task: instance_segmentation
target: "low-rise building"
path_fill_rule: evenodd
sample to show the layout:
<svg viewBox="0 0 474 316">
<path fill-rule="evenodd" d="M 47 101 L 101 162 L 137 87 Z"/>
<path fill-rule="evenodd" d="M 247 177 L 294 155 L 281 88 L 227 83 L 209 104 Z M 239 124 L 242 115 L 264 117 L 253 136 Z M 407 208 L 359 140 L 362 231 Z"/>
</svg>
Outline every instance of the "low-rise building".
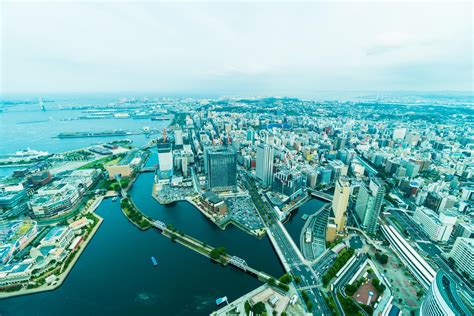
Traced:
<svg viewBox="0 0 474 316">
<path fill-rule="evenodd" d="M 39 190 L 35 196 L 29 201 L 29 207 L 36 217 L 45 217 L 52 216 L 65 211 L 69 210 L 76 205 L 80 198 L 80 194 L 78 188 L 68 184 L 62 183 L 54 188 L 49 188 L 43 191 Z"/>
<path fill-rule="evenodd" d="M 17 216 L 24 212 L 27 208 L 26 199 L 26 192 L 22 186 L 20 190 L 4 190 L 0 191 L 0 219 L 4 219 Z"/>
<path fill-rule="evenodd" d="M 105 168 L 109 176 L 109 179 L 114 179 L 118 176 L 125 178 L 129 178 L 133 176 L 137 171 L 143 160 L 143 158 L 139 151 L 131 151 L 122 159 L 116 164 L 110 165 L 105 165 Z"/>
<path fill-rule="evenodd" d="M 413 217 L 414 220 L 422 229 L 433 241 L 442 242 L 447 242 L 449 239 L 453 230 L 454 224 L 456 223 L 457 217 L 453 212 L 443 212 L 439 214 L 436 213 L 432 210 L 425 207 L 417 207 Z"/>
<path fill-rule="evenodd" d="M 75 235 L 71 228 L 67 226 L 54 226 L 40 242 L 41 246 L 53 246 L 57 247 L 66 248 L 72 241 Z"/>
<path fill-rule="evenodd" d="M 203 194 L 203 199 L 202 199 L 204 206 L 208 208 L 212 213 L 216 214 L 223 215 L 227 214 L 228 210 L 228 207 L 226 202 L 216 194 L 211 192 L 207 192 Z"/>
</svg>

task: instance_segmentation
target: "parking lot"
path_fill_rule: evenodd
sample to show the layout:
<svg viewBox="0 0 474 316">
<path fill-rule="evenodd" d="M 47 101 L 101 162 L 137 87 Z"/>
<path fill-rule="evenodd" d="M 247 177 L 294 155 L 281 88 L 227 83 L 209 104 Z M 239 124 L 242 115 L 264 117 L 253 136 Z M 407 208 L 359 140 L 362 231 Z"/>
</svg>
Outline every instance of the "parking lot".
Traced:
<svg viewBox="0 0 474 316">
<path fill-rule="evenodd" d="M 193 187 L 175 187 L 168 185 L 164 185 L 160 191 L 155 191 L 155 195 L 158 199 L 164 203 L 167 203 L 175 201 L 184 200 L 187 196 L 191 196 L 194 192 Z"/>
<path fill-rule="evenodd" d="M 236 197 L 225 199 L 228 206 L 228 214 L 226 219 L 232 220 L 244 226 L 250 230 L 256 230 L 264 228 L 264 225 L 260 217 L 257 212 L 250 196 L 244 197 Z"/>
</svg>

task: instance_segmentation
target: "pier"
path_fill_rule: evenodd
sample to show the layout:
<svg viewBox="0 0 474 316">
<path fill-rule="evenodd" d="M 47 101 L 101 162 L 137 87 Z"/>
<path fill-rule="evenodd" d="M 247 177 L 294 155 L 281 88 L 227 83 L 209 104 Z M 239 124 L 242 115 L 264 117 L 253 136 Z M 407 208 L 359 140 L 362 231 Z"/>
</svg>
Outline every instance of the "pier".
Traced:
<svg viewBox="0 0 474 316">
<path fill-rule="evenodd" d="M 300 233 L 300 249 L 303 255 L 307 260 L 314 261 L 321 253 L 325 251 L 326 247 L 326 241 L 325 239 L 327 218 L 329 214 L 329 204 L 324 204 L 314 213 L 309 216 L 304 225 Z M 308 228 L 312 233 L 312 240 L 309 244 L 305 242 L 305 235 Z"/>
</svg>

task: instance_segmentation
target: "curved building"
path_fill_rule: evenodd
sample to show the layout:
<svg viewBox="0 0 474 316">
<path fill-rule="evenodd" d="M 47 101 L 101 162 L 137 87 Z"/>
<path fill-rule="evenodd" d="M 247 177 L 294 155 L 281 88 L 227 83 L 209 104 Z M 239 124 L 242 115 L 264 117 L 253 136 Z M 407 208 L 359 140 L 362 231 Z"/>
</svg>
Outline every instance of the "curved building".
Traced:
<svg viewBox="0 0 474 316">
<path fill-rule="evenodd" d="M 472 313 L 464 304 L 461 300 L 456 290 L 456 286 L 452 279 L 444 272 L 440 270 L 433 281 L 420 308 L 420 316 L 443 316 L 472 315 Z"/>
</svg>

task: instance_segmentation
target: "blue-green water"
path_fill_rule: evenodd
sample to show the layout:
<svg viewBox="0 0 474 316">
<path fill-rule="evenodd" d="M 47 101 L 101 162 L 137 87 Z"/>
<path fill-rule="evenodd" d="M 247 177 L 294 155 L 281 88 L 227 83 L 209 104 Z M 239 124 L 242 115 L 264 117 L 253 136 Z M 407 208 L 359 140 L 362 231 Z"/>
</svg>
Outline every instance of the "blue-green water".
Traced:
<svg viewBox="0 0 474 316">
<path fill-rule="evenodd" d="M 230 299 L 234 299 L 256 287 L 260 284 L 255 278 L 232 267 L 223 267 L 196 253 L 178 244 L 172 242 L 155 231 L 141 232 L 129 223 L 122 214 L 118 204 L 107 200 L 100 205 L 97 213 L 104 218 L 104 222 L 61 287 L 54 291 L 4 300 L 0 300 L 0 315 L 143 315 L 148 314 L 171 315 L 194 315 L 207 314 L 216 309 L 214 301 L 219 296 L 227 295 Z M 158 261 L 158 267 L 153 267 L 149 256 L 155 256 Z M 278 271 L 278 264 L 273 269 L 270 256 L 267 267 Z M 242 247 L 252 247 L 243 240 Z M 254 252 L 253 256 L 261 256 L 259 252 Z M 200 223 L 191 223 L 197 227 Z"/>
<path fill-rule="evenodd" d="M 105 220 L 61 287 L 55 291 L 2 300 L 0 300 L 0 315 L 73 315 L 77 314 L 106 315 L 139 315 L 152 313 L 162 315 L 205 315 L 216 309 L 214 301 L 217 297 L 226 295 L 232 300 L 253 289 L 261 284 L 255 278 L 231 266 L 223 267 L 151 230 L 144 232 L 140 231 L 128 222 L 120 210 L 119 203 L 106 200 L 97 208 L 97 213 Z M 153 174 L 142 174 L 135 183 L 131 195 L 138 205 L 151 216 L 172 224 L 179 229 L 212 245 L 225 246 L 231 254 L 237 255 L 247 260 L 248 264 L 278 277 L 283 274 L 283 270 L 267 238 L 259 240 L 244 233 L 234 227 L 230 227 L 224 232 L 212 224 L 192 206 L 184 201 L 170 206 L 162 206 L 150 197 Z M 159 263 L 157 269 L 151 264 L 150 256 L 155 256 Z"/>
<path fill-rule="evenodd" d="M 302 218 L 303 215 L 306 214 L 310 215 L 313 214 L 323 206 L 326 203 L 317 199 L 311 199 L 305 203 L 297 209 L 292 212 L 291 216 L 288 220 L 284 225 L 290 235 L 296 244 L 296 245 L 300 246 L 300 234 L 305 222 Z"/>
<path fill-rule="evenodd" d="M 147 185 L 153 181 L 153 174 L 149 173 L 145 173 L 140 176 L 135 183 L 130 193 L 137 206 L 145 213 L 152 218 L 160 220 L 168 224 L 172 224 L 175 228 L 201 240 L 213 246 L 225 246 L 229 254 L 236 255 L 246 260 L 249 265 L 255 268 L 260 269 L 277 277 L 283 274 L 283 270 L 268 238 L 266 237 L 260 240 L 244 232 L 232 225 L 227 226 L 226 230 L 222 230 L 212 223 L 193 206 L 187 202 L 179 202 L 166 206 L 159 205 L 151 196 L 151 187 Z"/>
<path fill-rule="evenodd" d="M 85 114 L 77 110 L 51 110 L 44 112 L 38 110 L 32 111 L 15 111 L 11 110 L 6 112 L 0 113 L 0 138 L 2 141 L 0 144 L 0 155 L 9 154 L 21 149 L 29 147 L 36 150 L 47 151 L 53 153 L 76 149 L 116 139 L 122 139 L 118 137 L 71 138 L 65 139 L 53 138 L 62 132 L 89 131 L 103 131 L 119 129 L 130 130 L 139 130 L 148 127 L 160 129 L 166 126 L 168 122 L 145 120 L 123 119 L 111 119 L 79 120 L 63 121 L 60 119 L 76 118 Z M 148 141 L 144 135 L 132 135 L 125 137 L 134 141 L 134 144 L 138 146 L 144 144 Z M 29 122 L 31 121 L 41 121 L 37 123 L 18 124 L 22 122 Z"/>
<path fill-rule="evenodd" d="M 105 199 L 96 211 L 104 220 L 101 226 L 61 287 L 54 291 L 0 300 L 0 315 L 151 315 L 206 315 L 216 309 L 215 298 L 226 295 L 231 301 L 262 284 L 257 279 L 231 266 L 223 267 L 151 230 L 144 232 L 138 230 L 125 219 L 118 204 Z M 61 132 L 69 131 L 122 129 L 136 129 L 148 126 L 163 128 L 167 123 L 142 120 L 93 120 L 59 121 L 60 118 L 83 115 L 78 111 L 49 109 L 45 112 L 30 109 L 30 105 L 0 113 L 0 155 L 28 147 L 51 152 L 59 152 L 75 149 L 95 143 L 112 140 L 95 138 L 60 140 L 51 137 Z M 146 173 L 139 176 L 130 193 L 136 204 L 152 217 L 173 225 L 178 229 L 212 245 L 226 247 L 229 253 L 243 258 L 253 267 L 279 277 L 284 271 L 267 237 L 259 240 L 230 225 L 225 231 L 218 228 L 187 202 L 180 202 L 167 206 L 159 205 L 151 196 L 153 174 Z M 143 144 L 148 140 L 143 136 L 132 136 L 135 145 Z M 49 119 L 48 123 L 16 124 L 23 121 Z M 9 174 L 17 168 L 0 168 L 0 176 Z M 158 163 L 154 150 L 146 165 Z M 150 260 L 151 255 L 158 259 L 158 267 L 153 267 Z"/>
</svg>

